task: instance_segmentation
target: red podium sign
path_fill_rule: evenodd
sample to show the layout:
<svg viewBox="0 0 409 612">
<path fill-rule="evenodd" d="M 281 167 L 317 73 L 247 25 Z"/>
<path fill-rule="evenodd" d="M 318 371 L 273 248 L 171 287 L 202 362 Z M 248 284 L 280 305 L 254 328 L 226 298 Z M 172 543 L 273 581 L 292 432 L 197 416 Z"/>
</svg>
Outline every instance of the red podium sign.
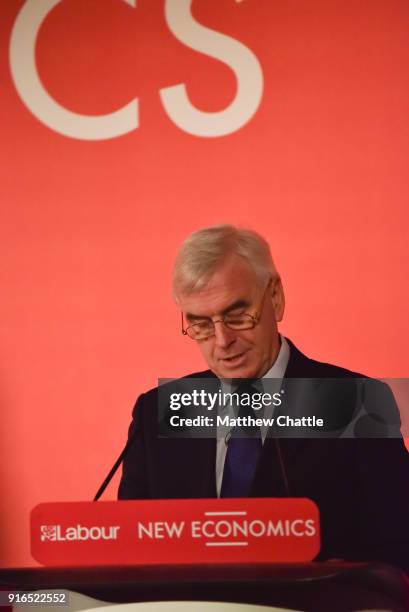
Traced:
<svg viewBox="0 0 409 612">
<path fill-rule="evenodd" d="M 41 564 L 49 566 L 144 565 L 152 564 L 279 563 L 311 561 L 318 554 L 320 546 L 318 507 L 310 500 L 298 498 L 253 499 L 214 499 L 44 503 L 35 507 L 31 514 L 31 549 L 33 557 Z"/>
</svg>

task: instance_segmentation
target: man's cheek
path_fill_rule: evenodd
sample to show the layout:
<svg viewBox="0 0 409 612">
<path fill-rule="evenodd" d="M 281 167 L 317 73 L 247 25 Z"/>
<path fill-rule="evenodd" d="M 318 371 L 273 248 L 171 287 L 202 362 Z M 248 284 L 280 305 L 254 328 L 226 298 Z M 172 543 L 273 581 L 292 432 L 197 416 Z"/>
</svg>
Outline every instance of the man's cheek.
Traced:
<svg viewBox="0 0 409 612">
<path fill-rule="evenodd" d="M 214 360 L 211 348 L 210 348 L 206 342 L 206 341 L 203 342 L 199 344 L 200 351 L 202 355 L 206 362 L 213 362 Z"/>
</svg>

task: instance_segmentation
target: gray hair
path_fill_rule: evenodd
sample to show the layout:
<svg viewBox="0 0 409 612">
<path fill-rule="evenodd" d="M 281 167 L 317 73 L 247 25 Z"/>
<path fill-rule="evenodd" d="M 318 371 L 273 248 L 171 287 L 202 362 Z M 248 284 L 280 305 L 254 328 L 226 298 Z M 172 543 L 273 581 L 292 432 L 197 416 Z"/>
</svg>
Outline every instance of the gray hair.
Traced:
<svg viewBox="0 0 409 612">
<path fill-rule="evenodd" d="M 261 285 L 265 284 L 270 279 L 278 276 L 271 254 L 269 246 L 265 239 L 254 231 L 225 224 L 202 229 L 191 234 L 183 243 L 176 257 L 173 274 L 173 295 L 176 300 L 179 293 L 191 293 L 201 289 L 229 255 L 235 254 L 243 258 L 254 272 Z"/>
</svg>

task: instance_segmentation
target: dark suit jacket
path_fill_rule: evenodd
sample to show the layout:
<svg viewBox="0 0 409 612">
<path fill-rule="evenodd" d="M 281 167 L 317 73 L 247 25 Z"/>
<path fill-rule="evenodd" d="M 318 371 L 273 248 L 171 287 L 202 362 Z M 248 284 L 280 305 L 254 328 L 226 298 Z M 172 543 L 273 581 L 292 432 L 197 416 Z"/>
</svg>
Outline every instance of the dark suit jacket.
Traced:
<svg viewBox="0 0 409 612">
<path fill-rule="evenodd" d="M 397 565 L 409 572 L 409 455 L 401 439 L 369 438 L 304 438 L 265 439 L 251 494 L 252 497 L 283 497 L 288 496 L 279 459 L 280 452 L 291 497 L 306 497 L 312 499 L 320 508 L 322 545 L 319 559 L 339 558 L 358 561 L 383 561 Z M 119 499 L 213 498 L 217 496 L 215 477 L 216 439 L 167 439 L 158 437 L 158 388 L 140 395 L 134 409 L 129 434 L 133 439 L 123 463 L 123 473 L 119 488 Z M 361 375 L 307 358 L 290 341 L 290 359 L 285 375 L 286 382 L 296 378 L 329 379 L 355 379 Z M 377 382 L 377 393 L 389 396 L 390 422 L 396 422 L 399 418 L 392 395 L 384 384 Z M 338 421 L 341 405 L 349 402 L 342 398 L 331 412 Z M 205 371 L 190 375 L 196 378 L 215 377 L 211 371 Z M 346 413 L 351 407 L 344 406 Z"/>
</svg>

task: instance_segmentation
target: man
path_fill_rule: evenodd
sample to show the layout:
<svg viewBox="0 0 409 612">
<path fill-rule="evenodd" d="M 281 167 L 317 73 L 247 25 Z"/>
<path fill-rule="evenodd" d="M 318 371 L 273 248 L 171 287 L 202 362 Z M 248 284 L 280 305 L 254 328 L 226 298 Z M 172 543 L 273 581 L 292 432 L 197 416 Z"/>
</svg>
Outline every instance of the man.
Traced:
<svg viewBox="0 0 409 612">
<path fill-rule="evenodd" d="M 119 489 L 119 499 L 207 498 L 219 496 L 284 497 L 306 497 L 316 501 L 321 513 L 322 546 L 319 559 L 379 560 L 396 564 L 409 570 L 409 457 L 401 439 L 380 437 L 278 437 L 259 430 L 252 440 L 230 441 L 226 438 L 166 438 L 158 436 L 158 388 L 140 396 L 134 410 L 128 438 L 131 442 L 123 464 L 123 474 Z M 307 358 L 287 339 L 280 336 L 277 325 L 282 319 L 284 311 L 284 292 L 266 241 L 254 232 L 225 225 L 205 229 L 194 233 L 185 241 L 176 259 L 173 282 L 174 297 L 182 313 L 182 332 L 197 344 L 210 369 L 187 377 L 214 380 L 251 379 L 251 385 L 259 385 L 269 379 L 283 379 L 291 393 L 297 386 L 292 381 L 306 380 L 345 379 L 354 390 L 353 400 L 346 395 L 332 394 L 331 406 L 323 402 L 331 420 L 350 413 L 350 404 L 356 404 L 356 379 L 366 380 L 361 375 Z M 377 383 L 372 397 L 386 395 L 386 421 L 395 426 L 399 419 L 395 404 L 387 387 Z M 333 387 L 319 383 L 314 386 L 314 392 Z M 366 431 L 361 418 L 354 431 Z M 247 460 L 235 467 L 238 446 L 238 455 Z M 339 430 L 348 431 L 344 422 Z"/>
</svg>

